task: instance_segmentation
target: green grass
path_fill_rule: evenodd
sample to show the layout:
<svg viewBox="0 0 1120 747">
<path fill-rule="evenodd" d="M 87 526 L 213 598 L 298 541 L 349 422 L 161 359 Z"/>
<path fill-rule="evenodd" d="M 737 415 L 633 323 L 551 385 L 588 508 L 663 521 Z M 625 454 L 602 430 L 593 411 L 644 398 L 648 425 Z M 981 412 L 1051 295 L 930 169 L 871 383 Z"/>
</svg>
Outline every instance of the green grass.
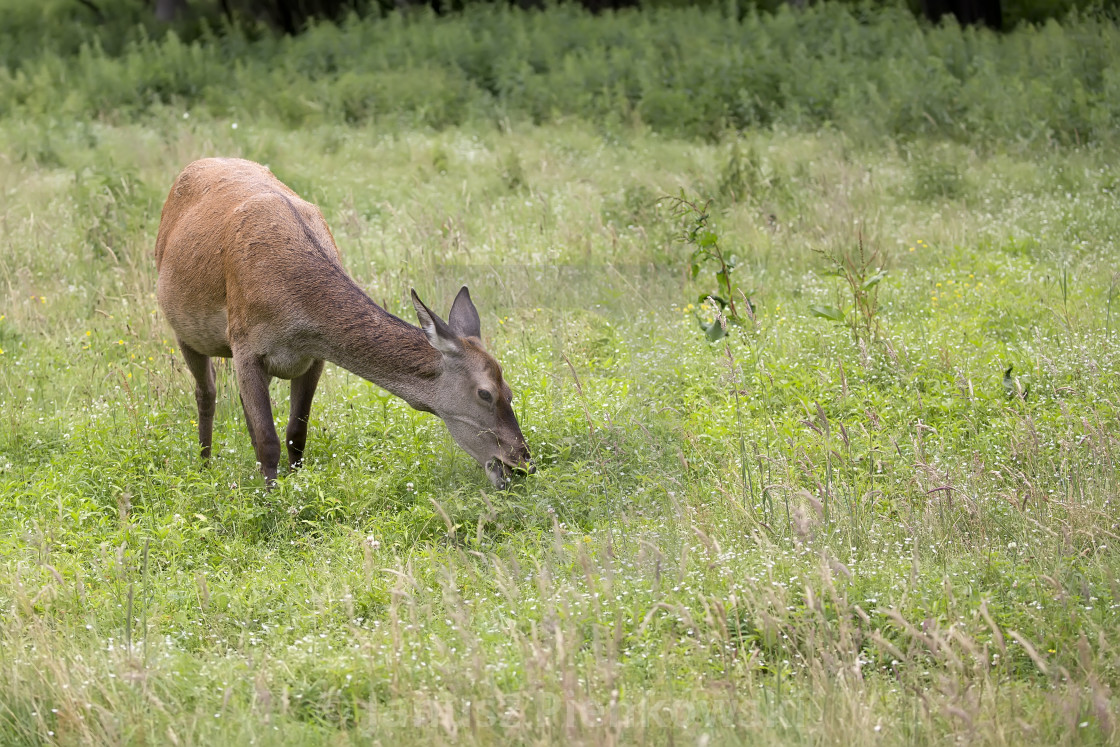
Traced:
<svg viewBox="0 0 1120 747">
<path fill-rule="evenodd" d="M 922 135 L 869 139 L 867 127 L 778 127 L 684 139 L 639 120 L 608 126 L 594 117 L 467 119 L 435 128 L 324 116 L 300 129 L 272 116 L 235 117 L 169 103 L 118 116 L 0 115 L 0 496 L 0 743 L 158 743 L 579 742 L 1116 744 L 1118 719 L 1120 336 L 1116 149 L 1107 136 L 1088 141 Z M 486 343 L 502 362 L 539 471 L 498 493 L 438 422 L 344 371 L 328 365 L 313 412 L 306 467 L 266 494 L 256 468 L 229 364 L 219 366 L 213 463 L 199 462 L 192 383 L 155 304 L 153 248 L 160 208 L 176 172 L 193 158 L 218 154 L 254 157 L 323 209 L 350 271 L 377 302 L 406 317 L 411 286 L 442 313 L 464 282 L 481 310 Z M 712 203 L 711 226 L 756 310 L 724 339 L 709 344 L 699 324 L 712 318 L 697 296 L 717 288 L 710 266 L 691 278 L 684 220 L 660 197 L 681 194 Z M 861 240 L 884 271 L 870 324 L 854 323 L 853 292 L 827 258 L 850 256 Z M 843 322 L 817 317 L 811 307 L 835 306 Z M 277 413 L 286 412 L 287 386 L 274 386 Z"/>
</svg>

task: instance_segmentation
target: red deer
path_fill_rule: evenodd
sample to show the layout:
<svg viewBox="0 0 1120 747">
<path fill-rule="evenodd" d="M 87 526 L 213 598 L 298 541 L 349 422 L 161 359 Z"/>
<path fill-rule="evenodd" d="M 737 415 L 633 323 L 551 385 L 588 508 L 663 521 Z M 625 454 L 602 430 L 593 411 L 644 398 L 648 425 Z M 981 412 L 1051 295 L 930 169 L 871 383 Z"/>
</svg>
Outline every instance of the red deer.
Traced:
<svg viewBox="0 0 1120 747">
<path fill-rule="evenodd" d="M 494 487 L 505 488 L 513 471 L 532 471 L 530 453 L 511 404 L 512 395 L 497 361 L 481 345 L 479 316 L 465 285 L 458 293 L 445 323 L 412 292 L 411 297 L 421 327 L 413 326 L 377 306 L 344 271 L 337 246 L 320 210 L 302 199 L 261 164 L 239 159 L 202 159 L 188 165 L 176 179 L 163 208 L 155 250 L 158 274 L 157 297 L 196 383 L 199 440 L 203 459 L 210 459 L 216 392 L 212 356 L 232 358 L 251 440 L 267 485 L 275 484 L 280 453 L 267 386 L 273 377 L 291 380 L 290 414 L 286 432 L 288 460 L 293 470 L 302 463 L 313 396 L 325 362 L 330 361 L 386 389 L 416 409 L 436 414 L 445 422 L 455 442 L 483 467 Z"/>
</svg>

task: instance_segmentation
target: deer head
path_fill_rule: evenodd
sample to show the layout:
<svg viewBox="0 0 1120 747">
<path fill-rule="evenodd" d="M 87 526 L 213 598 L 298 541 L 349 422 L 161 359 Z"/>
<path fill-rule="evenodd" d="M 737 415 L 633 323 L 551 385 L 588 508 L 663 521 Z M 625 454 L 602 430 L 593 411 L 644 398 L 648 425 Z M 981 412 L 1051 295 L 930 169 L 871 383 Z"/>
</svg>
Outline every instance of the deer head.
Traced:
<svg viewBox="0 0 1120 747">
<path fill-rule="evenodd" d="M 419 299 L 414 289 L 411 294 L 420 325 L 430 345 L 442 355 L 437 380 L 432 383 L 426 405 L 445 422 L 455 442 L 481 465 L 494 486 L 500 489 L 508 487 L 510 475 L 516 470 L 532 473 L 534 469 L 529 450 L 512 407 L 512 393 L 495 358 L 482 347 L 479 316 L 465 285 L 456 296 L 446 323 Z"/>
</svg>

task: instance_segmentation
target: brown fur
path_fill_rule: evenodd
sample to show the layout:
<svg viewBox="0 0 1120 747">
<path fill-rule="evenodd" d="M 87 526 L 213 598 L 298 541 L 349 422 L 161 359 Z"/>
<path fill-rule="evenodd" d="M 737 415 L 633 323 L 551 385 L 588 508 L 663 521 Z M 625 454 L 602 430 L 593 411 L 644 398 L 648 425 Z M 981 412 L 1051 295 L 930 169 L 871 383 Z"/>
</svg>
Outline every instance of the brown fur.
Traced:
<svg viewBox="0 0 1120 747">
<path fill-rule="evenodd" d="M 497 362 L 482 347 L 478 335 L 478 316 L 465 287 L 461 290 L 446 324 L 412 295 L 423 329 L 411 325 L 376 306 L 345 272 L 337 246 L 318 207 L 303 200 L 262 165 L 239 159 L 202 159 L 187 166 L 177 178 L 164 205 L 156 244 L 157 296 L 196 382 L 200 441 L 204 458 L 210 455 L 215 393 L 211 357 L 233 357 L 250 434 L 266 481 L 275 480 L 280 450 L 272 419 L 267 383 L 273 377 L 292 380 L 291 412 L 287 432 L 289 462 L 294 468 L 302 460 L 311 403 L 324 360 L 333 362 L 397 394 L 414 407 L 443 417 L 456 441 L 485 467 L 495 485 L 503 485 L 510 468 L 527 465 L 530 457 Z M 482 401 L 482 390 L 493 394 L 493 401 Z"/>
</svg>

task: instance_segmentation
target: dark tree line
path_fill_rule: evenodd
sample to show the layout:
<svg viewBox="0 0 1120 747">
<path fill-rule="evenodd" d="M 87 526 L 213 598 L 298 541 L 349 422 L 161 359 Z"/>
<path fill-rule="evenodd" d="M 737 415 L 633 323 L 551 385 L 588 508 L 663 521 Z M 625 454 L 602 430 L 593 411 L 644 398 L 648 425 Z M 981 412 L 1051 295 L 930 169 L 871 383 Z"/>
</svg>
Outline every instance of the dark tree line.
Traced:
<svg viewBox="0 0 1120 747">
<path fill-rule="evenodd" d="M 948 14 L 954 16 L 960 25 L 982 25 L 995 30 L 1001 30 L 1003 26 L 1003 14 L 1000 0 L 922 0 L 922 12 L 932 22 L 936 23 Z"/>
<path fill-rule="evenodd" d="M 339 19 L 352 12 L 366 14 L 425 7 L 439 14 L 461 11 L 468 3 L 479 0 L 219 0 L 222 14 L 230 21 L 245 18 L 261 21 L 288 34 L 298 34 L 311 19 Z M 152 3 L 155 20 L 169 23 L 179 20 L 188 14 L 191 8 L 187 0 L 147 0 Z M 640 6 L 640 0 L 573 0 L 588 10 L 596 12 Z M 505 0 L 524 9 L 543 8 L 546 0 Z M 102 14 L 95 0 L 76 0 L 92 10 L 100 18 Z"/>
<path fill-rule="evenodd" d="M 219 0 L 221 11 L 231 21 L 243 16 L 264 22 L 288 34 L 298 34 L 313 18 L 338 19 L 351 12 L 363 14 L 405 9 L 411 7 L 427 7 L 440 14 L 462 10 L 467 3 L 478 0 Z M 999 31 L 1004 26 L 1001 0 L 920 0 L 922 14 L 934 24 L 950 14 L 962 25 L 982 25 Z M 188 14 L 188 0 L 149 0 L 153 5 L 155 19 L 162 22 L 173 22 Z M 572 0 L 594 13 L 640 6 L 643 0 Z M 543 7 L 544 0 L 504 0 L 523 8 Z M 77 0 L 93 10 L 98 16 L 102 15 L 94 0 Z M 792 7 L 802 7 L 813 0 L 786 0 Z"/>
</svg>

